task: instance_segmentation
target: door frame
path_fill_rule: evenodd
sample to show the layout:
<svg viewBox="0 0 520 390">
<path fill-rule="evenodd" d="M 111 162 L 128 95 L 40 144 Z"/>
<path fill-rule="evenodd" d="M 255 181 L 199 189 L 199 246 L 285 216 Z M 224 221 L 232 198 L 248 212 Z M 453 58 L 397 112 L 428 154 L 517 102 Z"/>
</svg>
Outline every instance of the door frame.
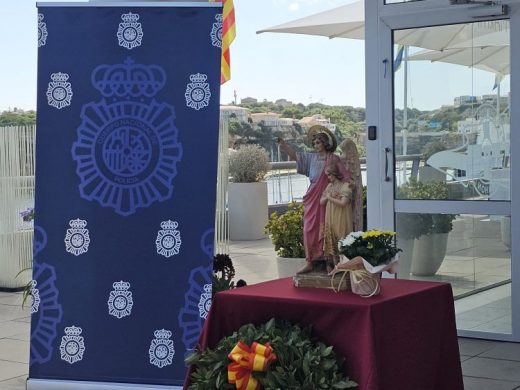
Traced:
<svg viewBox="0 0 520 390">
<path fill-rule="evenodd" d="M 445 201 L 395 200 L 394 187 L 395 167 L 393 117 L 393 48 L 392 31 L 401 29 L 502 19 L 505 17 L 474 18 L 468 12 L 476 4 L 460 5 L 450 5 L 447 0 L 427 0 L 390 4 L 384 4 L 384 0 L 365 0 L 366 112 L 366 126 L 376 126 L 377 136 L 375 140 L 367 140 L 367 186 L 371 189 L 367 193 L 367 227 L 394 230 L 394 212 L 422 212 L 426 209 L 431 212 L 482 214 L 511 215 L 511 237 L 518 237 L 520 233 L 520 211 L 512 207 L 516 194 L 520 194 L 520 179 L 514 180 L 514 171 L 520 171 L 520 163 L 512 157 L 510 182 L 511 194 L 510 201 Z M 512 334 L 508 335 L 493 333 L 460 330 L 458 335 L 511 341 L 520 341 L 520 310 L 513 310 L 520 302 L 520 266 L 519 262 L 520 244 L 512 239 L 511 256 L 511 300 Z M 511 52 L 511 69 L 520 69 L 520 39 L 513 39 L 520 36 L 520 5 L 517 0 L 504 0 L 500 2 L 509 6 L 509 12 L 506 18 L 510 20 Z M 511 151 L 516 150 L 520 147 L 520 135 L 512 130 L 520 127 L 520 109 L 510 109 L 510 133 Z M 511 90 L 511 107 L 520 107 L 515 96 L 520 96 L 520 72 L 511 72 L 510 78 Z"/>
</svg>

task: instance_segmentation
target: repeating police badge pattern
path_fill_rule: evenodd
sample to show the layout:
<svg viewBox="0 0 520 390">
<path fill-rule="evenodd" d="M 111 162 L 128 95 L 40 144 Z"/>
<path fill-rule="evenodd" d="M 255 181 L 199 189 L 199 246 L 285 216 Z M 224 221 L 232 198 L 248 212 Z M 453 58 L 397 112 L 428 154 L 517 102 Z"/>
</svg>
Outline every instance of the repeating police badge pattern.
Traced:
<svg viewBox="0 0 520 390">
<path fill-rule="evenodd" d="M 155 242 L 156 244 L 157 253 L 167 258 L 179 254 L 180 248 L 182 243 L 181 238 L 180 231 L 176 229 L 178 226 L 178 222 L 169 220 L 161 222 L 161 227 L 162 229 L 158 231 L 157 237 Z"/>
<path fill-rule="evenodd" d="M 141 3 L 125 3 L 121 6 L 81 3 L 71 6 L 39 5 L 38 32 L 38 108 L 36 149 L 35 258 L 31 291 L 31 361 L 29 379 L 93 382 L 172 387 L 182 385 L 186 374 L 185 357 L 194 347 L 211 306 L 211 292 L 219 124 L 220 50 L 222 20 L 220 3 L 192 6 L 188 2 L 181 5 L 158 7 Z"/>
<path fill-rule="evenodd" d="M 138 14 L 132 14 L 131 12 L 120 16 L 123 22 L 119 23 L 117 34 L 118 42 L 119 46 L 125 47 L 125 48 L 130 50 L 141 45 L 143 36 L 144 35 L 141 23 L 137 23 L 140 17 Z"/>
<path fill-rule="evenodd" d="M 118 282 L 113 282 L 113 289 L 109 295 L 108 304 L 109 314 L 119 319 L 130 315 L 132 310 L 133 304 L 133 300 L 132 293 L 133 292 L 129 291 L 131 285 L 127 282 L 122 281 Z"/>
<path fill-rule="evenodd" d="M 85 347 L 84 338 L 81 336 L 82 330 L 80 327 L 72 326 L 65 328 L 65 334 L 61 340 L 60 349 L 61 359 L 71 364 L 77 363 L 83 359 L 83 355 L 85 351 Z"/>
<path fill-rule="evenodd" d="M 87 225 L 87 221 L 79 219 L 69 221 L 69 227 L 71 228 L 67 229 L 64 241 L 66 247 L 66 251 L 76 256 L 78 256 L 87 252 L 89 247 L 90 242 L 89 231 L 85 228 Z"/>
<path fill-rule="evenodd" d="M 57 109 L 61 109 L 65 107 L 70 106 L 73 94 L 72 87 L 70 82 L 68 82 L 69 76 L 67 73 L 57 72 L 50 75 L 51 80 L 48 84 L 47 93 L 47 100 L 49 105 Z"/>
<path fill-rule="evenodd" d="M 157 330 L 154 333 L 155 338 L 151 342 L 149 349 L 149 354 L 150 364 L 162 368 L 172 364 L 173 357 L 175 353 L 174 343 L 170 339 L 172 335 L 171 331 L 163 329 Z"/>
</svg>

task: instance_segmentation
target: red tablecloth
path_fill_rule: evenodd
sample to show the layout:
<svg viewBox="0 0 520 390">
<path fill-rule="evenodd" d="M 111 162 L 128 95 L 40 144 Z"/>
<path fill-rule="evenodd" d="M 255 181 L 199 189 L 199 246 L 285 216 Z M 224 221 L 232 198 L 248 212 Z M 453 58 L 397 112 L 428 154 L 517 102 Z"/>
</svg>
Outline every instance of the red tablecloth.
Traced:
<svg viewBox="0 0 520 390">
<path fill-rule="evenodd" d="M 248 323 L 260 324 L 273 317 L 304 325 L 312 325 L 314 336 L 326 344 L 333 345 L 338 355 L 346 358 L 344 370 L 349 377 L 360 385 L 359 390 L 463 390 L 463 384 L 456 330 L 452 291 L 450 284 L 390 279 L 383 279 L 379 297 L 362 298 L 349 292 L 335 293 L 331 290 L 293 287 L 291 278 L 286 278 L 258 284 L 216 294 L 210 312 L 199 340 L 201 348 L 214 347 L 222 337 L 230 335 L 242 325 Z"/>
</svg>

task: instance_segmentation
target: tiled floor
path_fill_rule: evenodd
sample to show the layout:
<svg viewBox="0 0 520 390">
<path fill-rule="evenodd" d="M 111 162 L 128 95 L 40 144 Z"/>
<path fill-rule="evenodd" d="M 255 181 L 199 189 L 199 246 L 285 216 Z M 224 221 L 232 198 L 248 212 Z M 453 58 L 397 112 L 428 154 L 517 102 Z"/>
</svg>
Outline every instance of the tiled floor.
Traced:
<svg viewBox="0 0 520 390">
<path fill-rule="evenodd" d="M 520 343 L 497 342 L 465 338 L 459 338 L 460 353 L 466 390 L 505 390 L 520 389 Z M 28 373 L 29 339 L 29 311 L 21 307 L 21 293 L 4 293 L 0 292 L 0 390 L 23 390 Z M 277 278 L 278 274 L 273 247 L 268 239 L 244 242 L 233 242 L 230 248 L 230 254 L 236 269 L 236 277 L 244 279 L 250 284 Z M 477 300 L 469 301 L 463 306 L 464 313 L 470 313 L 472 309 L 477 309 L 482 302 L 493 305 L 503 299 L 507 299 L 508 286 L 502 286 L 500 291 L 495 294 Z"/>
</svg>

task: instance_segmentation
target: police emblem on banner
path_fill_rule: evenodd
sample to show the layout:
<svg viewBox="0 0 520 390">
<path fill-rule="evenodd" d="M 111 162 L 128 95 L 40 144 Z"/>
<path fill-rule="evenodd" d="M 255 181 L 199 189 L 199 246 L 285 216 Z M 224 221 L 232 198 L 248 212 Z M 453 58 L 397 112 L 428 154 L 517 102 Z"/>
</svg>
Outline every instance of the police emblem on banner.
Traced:
<svg viewBox="0 0 520 390">
<path fill-rule="evenodd" d="M 44 46 L 46 44 L 46 40 L 48 36 L 48 34 L 47 27 L 45 22 L 43 22 L 44 16 L 43 14 L 39 13 L 38 16 L 38 47 Z"/>
<path fill-rule="evenodd" d="M 169 339 L 172 335 L 172 332 L 164 329 L 160 330 L 156 330 L 154 333 L 155 339 L 153 339 L 149 348 L 149 353 L 150 363 L 160 368 L 172 364 L 173 358 L 175 351 L 173 341 Z"/>
<path fill-rule="evenodd" d="M 198 110 L 205 107 L 209 105 L 211 94 L 209 84 L 205 82 L 207 79 L 207 75 L 198 73 L 190 75 L 191 83 L 188 83 L 186 88 L 185 97 L 187 106 L 192 108 Z"/>
<path fill-rule="evenodd" d="M 75 363 L 82 360 L 85 349 L 84 338 L 81 336 L 82 330 L 80 327 L 72 326 L 65 328 L 65 334 L 61 340 L 60 349 L 61 359 L 71 364 Z"/>
<path fill-rule="evenodd" d="M 130 287 L 130 283 L 122 281 L 118 282 L 113 282 L 113 289 L 110 293 L 108 303 L 109 314 L 119 319 L 130 315 L 132 310 L 133 305 L 133 301 L 132 292 L 128 290 Z"/>
<path fill-rule="evenodd" d="M 48 87 L 46 93 L 48 104 L 49 105 L 58 109 L 61 109 L 65 107 L 70 106 L 73 94 L 71 84 L 67 81 L 69 78 L 69 74 L 59 72 L 51 74 L 51 79 L 52 81 L 48 83 Z"/>
<path fill-rule="evenodd" d="M 66 248 L 66 251 L 76 256 L 80 255 L 87 252 L 89 247 L 90 242 L 89 231 L 85 228 L 87 224 L 86 220 L 77 219 L 69 221 L 70 228 L 66 230 L 66 235 L 64 240 Z"/>
<path fill-rule="evenodd" d="M 222 42 L 222 34 L 223 22 L 223 18 L 222 14 L 219 14 L 215 15 L 216 22 L 212 23 L 212 28 L 210 34 L 212 45 L 216 47 L 221 48 Z"/>
<path fill-rule="evenodd" d="M 157 237 L 155 243 L 156 243 L 157 253 L 167 258 L 178 254 L 182 243 L 180 233 L 177 229 L 178 223 L 174 221 L 168 220 L 160 223 L 162 230 L 158 231 Z"/>
<path fill-rule="evenodd" d="M 33 251 L 34 258 L 33 265 L 33 281 L 31 284 L 31 292 L 32 296 L 31 307 L 31 322 L 30 365 L 37 363 L 42 364 L 51 360 L 54 349 L 54 341 L 57 336 L 57 327 L 62 319 L 62 305 L 58 302 L 59 295 L 59 291 L 56 286 L 56 272 L 54 267 L 40 261 L 37 257 L 46 246 L 47 242 L 47 235 L 45 231 L 42 227 L 35 225 L 34 228 Z"/>
<path fill-rule="evenodd" d="M 113 208 L 116 213 L 123 216 L 131 215 L 139 208 L 146 208 L 155 202 L 170 199 L 173 193 L 173 180 L 177 173 L 176 163 L 182 158 L 182 147 L 177 140 L 177 129 L 174 124 L 175 111 L 173 106 L 155 100 L 155 94 L 165 86 L 166 78 L 164 69 L 156 65 L 141 65 L 128 58 L 123 64 L 109 65 L 101 65 L 95 68 L 91 77 L 93 85 L 103 96 L 102 101 L 85 104 L 81 112 L 81 124 L 77 131 L 77 139 L 72 148 L 72 155 L 77 164 L 76 172 L 80 178 L 80 196 L 86 200 L 98 202 L 101 206 Z"/>
<path fill-rule="evenodd" d="M 117 34 L 118 42 L 119 46 L 125 47 L 130 50 L 141 45 L 144 33 L 143 32 L 141 23 L 137 23 L 140 17 L 139 14 L 135 14 L 131 13 L 120 15 L 123 22 L 119 23 Z"/>
<path fill-rule="evenodd" d="M 31 314 L 38 312 L 39 306 L 41 301 L 39 291 L 36 287 L 37 283 L 37 281 L 32 279 L 31 284 L 30 292 L 31 302 Z"/>
<path fill-rule="evenodd" d="M 204 287 L 204 293 L 201 294 L 200 299 L 198 305 L 199 310 L 199 314 L 201 318 L 206 319 L 212 304 L 212 284 L 205 284 Z"/>
</svg>

